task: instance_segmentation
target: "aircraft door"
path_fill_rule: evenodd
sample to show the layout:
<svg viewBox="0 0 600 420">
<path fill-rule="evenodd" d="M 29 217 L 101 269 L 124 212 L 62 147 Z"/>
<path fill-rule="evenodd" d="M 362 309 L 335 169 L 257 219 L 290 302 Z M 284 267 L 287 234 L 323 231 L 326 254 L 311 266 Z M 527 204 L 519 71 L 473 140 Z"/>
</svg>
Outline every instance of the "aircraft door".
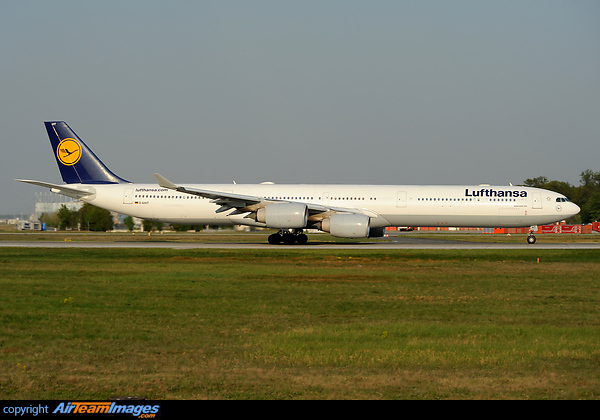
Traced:
<svg viewBox="0 0 600 420">
<path fill-rule="evenodd" d="M 532 208 L 535 209 L 542 209 L 542 203 L 541 194 L 539 193 L 533 193 L 532 196 L 533 203 L 532 204 Z"/>
<path fill-rule="evenodd" d="M 407 192 L 405 191 L 399 191 L 398 190 L 397 197 L 396 207 L 406 207 L 407 199 Z"/>
<path fill-rule="evenodd" d="M 328 192 L 324 192 L 322 195 L 322 205 L 327 206 L 329 206 L 329 194 Z"/>
<path fill-rule="evenodd" d="M 133 189 L 131 188 L 126 188 L 124 191 L 123 200 L 123 204 L 132 204 Z"/>
</svg>

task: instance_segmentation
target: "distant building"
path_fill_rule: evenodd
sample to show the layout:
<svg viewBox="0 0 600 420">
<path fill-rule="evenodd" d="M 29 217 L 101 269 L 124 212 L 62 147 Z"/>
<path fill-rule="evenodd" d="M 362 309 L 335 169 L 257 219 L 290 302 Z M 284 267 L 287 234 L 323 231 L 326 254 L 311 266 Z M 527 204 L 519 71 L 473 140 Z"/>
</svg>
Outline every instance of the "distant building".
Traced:
<svg viewBox="0 0 600 420">
<path fill-rule="evenodd" d="M 76 211 L 82 207 L 83 203 L 69 197 L 50 192 L 35 192 L 35 217 L 38 221 L 42 214 L 52 214 L 58 212 L 62 205 L 65 205 L 69 210 Z"/>
<path fill-rule="evenodd" d="M 45 230 L 45 228 L 42 224 L 38 222 L 24 221 L 19 221 L 16 226 L 18 230 Z"/>
</svg>

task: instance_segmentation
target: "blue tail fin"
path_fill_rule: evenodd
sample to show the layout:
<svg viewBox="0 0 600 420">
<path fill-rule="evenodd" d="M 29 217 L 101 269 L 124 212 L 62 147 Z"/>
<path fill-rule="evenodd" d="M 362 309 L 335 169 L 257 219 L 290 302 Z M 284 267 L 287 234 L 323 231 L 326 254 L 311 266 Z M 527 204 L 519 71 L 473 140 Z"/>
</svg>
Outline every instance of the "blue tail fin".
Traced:
<svg viewBox="0 0 600 420">
<path fill-rule="evenodd" d="M 119 177 L 109 170 L 64 121 L 54 121 L 44 123 L 64 182 L 68 184 L 77 183 L 90 184 L 130 183 Z"/>
</svg>

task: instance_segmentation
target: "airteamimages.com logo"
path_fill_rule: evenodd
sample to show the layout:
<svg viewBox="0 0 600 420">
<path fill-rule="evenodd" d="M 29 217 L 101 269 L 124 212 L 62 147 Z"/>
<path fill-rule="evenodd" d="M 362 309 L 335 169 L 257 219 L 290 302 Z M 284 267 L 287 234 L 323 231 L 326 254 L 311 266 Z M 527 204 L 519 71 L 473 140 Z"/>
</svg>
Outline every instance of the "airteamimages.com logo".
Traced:
<svg viewBox="0 0 600 420">
<path fill-rule="evenodd" d="M 63 402 L 58 405 L 51 414 L 129 414 L 135 417 L 142 418 L 154 418 L 160 409 L 160 405 L 140 404 L 128 404 L 113 402 Z"/>
<path fill-rule="evenodd" d="M 3 415 L 12 415 L 16 417 L 36 417 L 38 416 L 45 417 L 49 415 L 54 417 L 63 415 L 70 416 L 74 415 L 79 417 L 83 415 L 98 416 L 111 415 L 111 417 L 117 415 L 126 415 L 141 419 L 146 418 L 156 418 L 160 413 L 161 406 L 159 404 L 112 402 L 56 402 L 47 404 L 29 405 L 5 405 L 2 409 Z"/>
</svg>

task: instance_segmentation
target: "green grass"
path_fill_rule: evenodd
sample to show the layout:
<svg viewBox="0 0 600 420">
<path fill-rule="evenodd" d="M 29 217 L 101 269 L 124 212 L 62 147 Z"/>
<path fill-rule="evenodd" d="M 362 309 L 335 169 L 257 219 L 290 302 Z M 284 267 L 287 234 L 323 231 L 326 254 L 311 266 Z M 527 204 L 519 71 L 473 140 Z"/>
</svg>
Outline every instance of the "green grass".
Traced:
<svg viewBox="0 0 600 420">
<path fill-rule="evenodd" d="M 471 399 L 598 399 L 600 395 L 600 252 L 593 250 L 451 250 L 437 251 L 417 250 L 329 251 L 289 249 L 279 250 L 58 249 L 2 248 L 0 258 L 0 399 L 96 399 L 132 395 L 148 398 L 233 399 L 404 399 L 462 398 Z"/>
</svg>

